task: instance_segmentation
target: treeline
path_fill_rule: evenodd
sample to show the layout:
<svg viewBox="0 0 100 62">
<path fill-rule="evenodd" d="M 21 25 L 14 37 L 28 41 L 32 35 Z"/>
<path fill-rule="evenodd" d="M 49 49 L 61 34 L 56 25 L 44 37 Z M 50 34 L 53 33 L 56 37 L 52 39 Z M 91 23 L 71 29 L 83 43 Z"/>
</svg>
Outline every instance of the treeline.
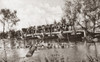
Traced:
<svg viewBox="0 0 100 62">
<path fill-rule="evenodd" d="M 65 31 L 72 30 L 68 27 L 71 26 L 69 23 L 66 23 L 66 19 L 62 18 L 61 21 L 62 22 L 56 22 L 55 20 L 53 24 L 49 24 L 37 26 L 31 26 L 28 28 L 22 28 L 22 30 L 23 32 L 28 34 L 37 33 L 45 33 L 52 32 Z"/>
<path fill-rule="evenodd" d="M 42 33 L 49 33 L 53 32 L 66 31 L 72 30 L 73 29 L 69 27 L 71 27 L 71 24 L 65 22 L 67 21 L 63 18 L 62 17 L 61 22 L 56 22 L 55 20 L 53 24 L 42 25 L 40 26 L 31 26 L 28 28 L 22 28 L 22 30 L 16 30 L 18 31 L 12 30 L 5 32 L 1 32 L 0 34 L 0 38 L 20 38 L 24 36 L 26 33 L 26 35 L 29 34 Z"/>
<path fill-rule="evenodd" d="M 20 38 L 21 34 L 21 31 L 9 30 L 11 31 L 5 32 L 1 32 L 0 35 L 0 39 L 4 39 L 11 38 Z"/>
</svg>

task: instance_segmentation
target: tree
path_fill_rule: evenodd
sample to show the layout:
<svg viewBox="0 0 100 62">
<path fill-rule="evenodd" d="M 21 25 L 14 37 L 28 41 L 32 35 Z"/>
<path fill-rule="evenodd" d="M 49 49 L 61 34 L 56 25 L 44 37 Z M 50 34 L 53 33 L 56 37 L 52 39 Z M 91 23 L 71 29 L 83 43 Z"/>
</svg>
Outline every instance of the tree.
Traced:
<svg viewBox="0 0 100 62">
<path fill-rule="evenodd" d="M 9 9 L 1 9 L 0 12 L 1 16 L 2 14 L 2 19 L 0 19 L 0 21 L 3 25 L 3 32 L 5 32 L 5 25 L 8 25 L 8 30 L 10 30 L 10 28 L 17 24 L 18 21 L 20 21 L 17 16 L 16 13 L 17 15 L 17 11 L 16 10 L 12 11 Z"/>
<path fill-rule="evenodd" d="M 9 9 L 1 9 L 0 12 L 0 16 L 2 16 L 2 19 L 1 17 L 0 21 L 3 25 L 3 33 L 5 33 L 5 29 L 6 27 L 4 26 L 8 25 L 8 30 L 10 30 L 10 28 L 14 26 L 14 24 L 15 26 L 17 22 L 20 21 L 17 16 L 16 13 L 18 12 L 16 10 L 12 11 Z M 4 61 L 7 62 L 7 57 L 6 49 L 5 45 L 6 47 L 5 42 L 7 41 L 3 40 L 4 41 L 4 45 L 5 57 Z M 4 39 L 4 34 L 3 37 Z M 13 42 L 15 41 L 10 41 Z"/>
<path fill-rule="evenodd" d="M 100 24 L 98 24 L 100 19 L 100 0 L 67 0 L 65 6 L 65 18 L 66 16 L 71 24 L 72 22 L 73 30 L 76 31 L 75 26 L 74 26 L 76 22 L 85 32 L 85 38 L 84 38 L 86 42 L 90 42 L 88 41 L 92 42 L 93 35 L 92 37 L 91 33 L 95 33 L 96 32 L 96 28 L 100 27 Z M 97 56 L 97 53 L 96 54 Z"/>
<path fill-rule="evenodd" d="M 62 24 L 66 24 L 66 19 L 62 18 L 61 21 Z"/>
<path fill-rule="evenodd" d="M 68 21 L 69 19 L 69 23 L 71 27 L 71 29 L 75 32 L 73 32 L 75 35 L 76 37 L 76 33 L 75 24 L 77 20 L 77 14 L 78 14 L 76 9 L 78 5 L 78 3 L 77 5 L 75 0 L 75 2 L 68 0 L 67 0 L 65 6 L 65 15 L 63 16 L 67 17 Z M 76 45 L 76 40 L 75 43 Z"/>
<path fill-rule="evenodd" d="M 85 30 L 86 34 L 86 36 L 90 34 L 89 32 L 91 32 L 95 33 L 96 28 L 100 26 L 96 24 L 99 20 L 100 18 L 100 1 L 98 0 L 71 0 L 73 1 L 67 0 L 65 6 L 65 17 L 67 17 L 70 23 L 73 27 L 74 32 L 75 30 L 75 26 L 74 26 L 76 23 L 81 26 L 82 29 Z M 80 20 L 80 17 L 81 15 L 82 18 L 81 19 L 84 19 L 82 20 Z M 82 25 L 80 21 L 82 21 L 83 21 L 83 23 Z"/>
<path fill-rule="evenodd" d="M 8 30 L 9 30 L 10 38 L 14 40 L 14 36 L 12 36 L 12 33 L 10 33 L 10 31 L 12 27 L 17 24 L 18 21 L 21 21 L 18 18 L 16 14 L 17 14 L 17 11 L 15 10 L 14 11 L 11 11 L 10 9 L 2 9 L 0 10 L 0 13 L 2 15 L 2 19 L 0 19 L 0 21 L 3 24 L 3 34 L 5 32 L 5 29 L 6 28 L 5 25 L 8 25 Z M 12 42 L 14 42 L 13 40 Z M 12 36 L 12 37 L 11 37 Z"/>
</svg>

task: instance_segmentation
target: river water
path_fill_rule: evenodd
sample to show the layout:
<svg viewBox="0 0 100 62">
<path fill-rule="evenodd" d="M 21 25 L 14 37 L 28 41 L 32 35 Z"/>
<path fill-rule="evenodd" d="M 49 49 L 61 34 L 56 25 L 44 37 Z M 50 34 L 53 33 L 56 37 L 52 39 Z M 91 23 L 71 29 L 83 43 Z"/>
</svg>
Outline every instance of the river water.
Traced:
<svg viewBox="0 0 100 62">
<path fill-rule="evenodd" d="M 87 62 L 88 62 L 88 59 L 87 58 L 91 56 L 91 57 L 96 58 L 96 54 L 97 56 L 97 58 L 100 59 L 100 43 L 96 43 L 96 49 L 94 45 L 95 44 L 87 43 L 87 45 L 84 43 L 79 43 L 76 45 L 74 45 L 64 49 L 59 48 L 61 49 L 53 49 L 39 50 L 34 53 L 32 57 L 27 57 L 29 58 L 25 57 L 27 53 L 29 50 L 28 48 L 22 48 L 14 49 L 6 48 L 7 57 L 7 61 L 10 62 L 23 62 L 24 61 L 29 62 L 33 62 L 31 61 L 36 62 L 41 62 L 39 61 L 43 62 L 47 62 L 45 61 L 45 57 L 48 57 L 49 59 L 50 60 L 52 56 L 53 55 L 57 54 L 56 53 L 61 57 L 63 56 L 64 58 L 64 62 L 81 62 L 83 60 L 87 60 Z M 5 59 L 5 52 L 3 48 L 3 45 L 2 40 L 0 44 L 1 44 L 0 48 L 1 46 L 0 53 L 0 61 L 4 61 L 2 60 Z M 89 49 L 87 46 L 89 46 L 90 45 Z M 59 62 L 61 62 L 60 59 Z M 7 45 L 9 45 L 8 43 Z M 48 61 L 50 62 L 52 61 Z M 54 62 L 56 62 L 55 60 Z"/>
</svg>

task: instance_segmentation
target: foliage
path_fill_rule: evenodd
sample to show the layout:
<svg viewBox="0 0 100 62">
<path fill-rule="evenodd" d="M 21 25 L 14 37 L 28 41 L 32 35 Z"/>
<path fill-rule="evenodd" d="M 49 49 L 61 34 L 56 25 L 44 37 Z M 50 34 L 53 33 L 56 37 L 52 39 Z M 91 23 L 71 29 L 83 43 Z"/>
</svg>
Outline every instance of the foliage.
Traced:
<svg viewBox="0 0 100 62">
<path fill-rule="evenodd" d="M 20 21 L 17 16 L 16 13 L 17 15 L 17 11 L 16 10 L 12 11 L 9 9 L 1 9 L 0 12 L 1 16 L 2 14 L 2 19 L 0 19 L 0 21 L 3 25 L 3 33 L 5 30 L 5 25 L 7 24 L 8 25 L 8 29 L 11 29 L 9 28 L 13 27 L 14 24 L 15 26 L 17 22 Z"/>
<path fill-rule="evenodd" d="M 100 0 L 67 0 L 65 6 L 65 17 L 67 17 L 70 23 L 73 27 L 74 32 L 76 29 L 75 28 L 75 24 L 80 26 L 85 32 L 85 38 L 84 38 L 86 42 L 90 41 L 91 43 L 93 40 L 93 36 L 91 34 L 96 32 L 97 31 L 96 28 L 100 27 L 99 21 L 100 19 Z M 95 48 L 95 51 L 97 51 L 96 44 L 94 44 Z M 99 53 L 95 53 L 96 55 Z M 97 56 L 96 57 L 97 59 Z"/>
<path fill-rule="evenodd" d="M 8 33 L 5 33 L 1 32 L 0 35 L 0 39 L 7 38 L 8 37 Z"/>
<path fill-rule="evenodd" d="M 100 25 L 96 23 L 100 22 L 99 21 L 100 17 L 100 1 L 98 0 L 67 0 L 65 6 L 65 18 L 66 16 L 71 24 L 72 25 L 76 24 L 75 23 L 81 26 L 81 28 L 82 28 L 87 31 L 91 32 L 95 32 L 95 28 L 96 28 Z M 81 15 L 81 20 L 80 18 Z M 82 23 L 84 24 L 81 24 Z"/>
</svg>

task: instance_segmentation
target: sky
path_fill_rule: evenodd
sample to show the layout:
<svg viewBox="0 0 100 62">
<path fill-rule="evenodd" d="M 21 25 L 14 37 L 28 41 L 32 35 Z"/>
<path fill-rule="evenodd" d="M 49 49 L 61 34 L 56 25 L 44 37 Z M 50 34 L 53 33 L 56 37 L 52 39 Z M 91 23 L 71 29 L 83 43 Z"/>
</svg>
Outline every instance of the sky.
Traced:
<svg viewBox="0 0 100 62">
<path fill-rule="evenodd" d="M 20 22 L 18 22 L 15 28 L 16 29 L 27 28 L 25 27 L 33 26 L 36 25 L 34 26 L 46 24 L 50 24 L 54 22 L 54 20 L 59 21 L 60 21 L 60 20 L 63 15 L 63 10 L 62 10 L 64 6 L 64 0 L 0 0 L 0 9 L 5 8 L 13 10 L 17 10 L 17 15 L 20 20 Z M 1 28 L 0 27 L 0 31 L 2 31 L 2 24 L 0 24 Z"/>
</svg>

